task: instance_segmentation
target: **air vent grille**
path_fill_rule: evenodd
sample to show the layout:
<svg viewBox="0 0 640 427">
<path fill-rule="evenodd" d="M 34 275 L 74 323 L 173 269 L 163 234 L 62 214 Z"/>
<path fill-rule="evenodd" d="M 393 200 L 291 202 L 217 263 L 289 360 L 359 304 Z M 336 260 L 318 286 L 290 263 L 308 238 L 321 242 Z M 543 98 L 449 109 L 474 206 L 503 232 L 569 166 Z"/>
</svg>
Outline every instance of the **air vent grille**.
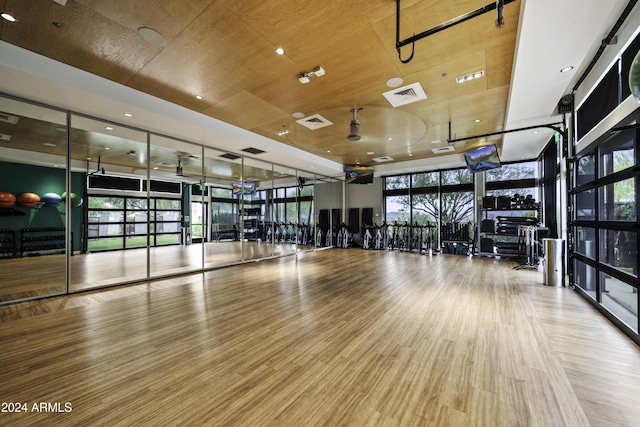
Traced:
<svg viewBox="0 0 640 427">
<path fill-rule="evenodd" d="M 419 101 L 427 99 L 427 97 L 419 82 L 418 82 L 382 93 L 383 95 L 392 106 L 396 107 L 413 103 Z"/>
<path fill-rule="evenodd" d="M 401 91 L 395 92 L 392 94 L 400 101 L 401 101 L 407 97 L 416 97 L 417 95 L 414 89 L 413 88 L 409 88 Z"/>
<path fill-rule="evenodd" d="M 240 150 L 255 155 L 265 153 L 265 151 L 256 148 L 251 147 Z"/>
<path fill-rule="evenodd" d="M 315 114 L 310 116 L 305 117 L 296 121 L 299 124 L 311 130 L 314 130 L 329 126 L 334 124 L 319 114 Z"/>
<path fill-rule="evenodd" d="M 17 124 L 19 117 L 12 115 L 6 113 L 0 112 L 0 122 L 10 123 L 13 124 Z"/>
<path fill-rule="evenodd" d="M 240 158 L 241 156 L 230 153 L 226 153 L 219 156 L 230 160 L 236 160 Z"/>
</svg>

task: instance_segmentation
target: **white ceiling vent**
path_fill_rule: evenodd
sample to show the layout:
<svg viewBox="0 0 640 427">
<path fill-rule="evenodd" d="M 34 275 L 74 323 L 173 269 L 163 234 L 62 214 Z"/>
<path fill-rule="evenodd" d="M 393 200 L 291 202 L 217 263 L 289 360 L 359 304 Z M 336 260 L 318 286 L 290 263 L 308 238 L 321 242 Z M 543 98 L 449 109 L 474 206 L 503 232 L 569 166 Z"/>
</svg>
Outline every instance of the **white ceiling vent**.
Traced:
<svg viewBox="0 0 640 427">
<path fill-rule="evenodd" d="M 381 156 L 383 157 L 378 157 L 371 159 L 379 163 L 382 162 L 386 162 L 391 161 L 394 159 L 388 156 Z"/>
<path fill-rule="evenodd" d="M 0 141 L 10 142 L 11 136 L 9 135 L 4 134 L 0 134 Z"/>
<path fill-rule="evenodd" d="M 383 93 L 383 95 L 393 107 L 396 107 L 413 103 L 419 101 L 427 99 L 427 97 L 419 82 L 417 82 L 412 84 L 391 90 Z"/>
<path fill-rule="evenodd" d="M 334 124 L 330 121 L 318 114 L 314 114 L 295 121 L 311 130 L 314 130 L 329 126 Z"/>
<path fill-rule="evenodd" d="M 10 115 L 6 113 L 0 112 L 0 122 L 10 123 L 13 124 L 17 124 L 19 117 L 12 115 Z"/>
<path fill-rule="evenodd" d="M 434 148 L 431 150 L 434 154 L 441 154 L 455 151 L 455 148 L 452 146 L 446 146 L 442 147 Z"/>
</svg>

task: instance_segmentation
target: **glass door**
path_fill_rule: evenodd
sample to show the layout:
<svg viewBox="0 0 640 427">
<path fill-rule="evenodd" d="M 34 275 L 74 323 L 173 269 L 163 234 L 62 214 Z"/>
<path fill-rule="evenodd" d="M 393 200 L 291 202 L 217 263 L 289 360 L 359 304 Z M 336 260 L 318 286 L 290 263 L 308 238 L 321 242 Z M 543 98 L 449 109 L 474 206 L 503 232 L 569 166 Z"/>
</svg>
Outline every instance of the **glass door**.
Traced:
<svg viewBox="0 0 640 427">
<path fill-rule="evenodd" d="M 208 202 L 192 201 L 191 204 L 191 225 L 192 241 L 195 243 L 207 242 L 208 218 Z"/>
</svg>

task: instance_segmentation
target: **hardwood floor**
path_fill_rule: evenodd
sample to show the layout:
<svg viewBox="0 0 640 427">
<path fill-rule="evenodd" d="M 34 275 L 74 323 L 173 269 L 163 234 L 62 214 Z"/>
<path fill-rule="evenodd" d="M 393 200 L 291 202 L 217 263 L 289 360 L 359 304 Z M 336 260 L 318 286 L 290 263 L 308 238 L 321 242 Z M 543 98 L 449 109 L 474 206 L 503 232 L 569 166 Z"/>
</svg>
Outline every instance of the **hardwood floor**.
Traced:
<svg viewBox="0 0 640 427">
<path fill-rule="evenodd" d="M 200 244 L 163 246 L 150 248 L 150 276 L 147 276 L 147 248 L 79 254 L 70 257 L 69 263 L 70 293 L 91 289 L 111 286 L 158 277 L 195 272 L 199 270 L 215 268 L 255 259 L 296 253 L 296 246 L 289 243 L 272 244 L 252 242 L 227 241 L 220 243 L 210 243 Z M 66 293 L 66 261 L 64 253 L 29 257 L 0 259 L 0 269 L 3 279 L 0 283 L 0 304 L 18 300 Z M 300 250 L 308 250 L 309 246 L 300 246 Z"/>
<path fill-rule="evenodd" d="M 510 262 L 450 255 L 426 256 L 404 253 L 333 249 L 274 259 L 161 281 L 0 307 L 0 402 L 27 402 L 27 413 L 0 413 L 0 425 L 205 425 L 254 426 L 378 425 L 393 426 L 632 426 L 640 424 L 640 349 L 571 289 L 542 286 L 542 272 L 515 270 Z M 33 411 L 33 403 L 70 403 L 71 412 L 42 413 Z"/>
</svg>

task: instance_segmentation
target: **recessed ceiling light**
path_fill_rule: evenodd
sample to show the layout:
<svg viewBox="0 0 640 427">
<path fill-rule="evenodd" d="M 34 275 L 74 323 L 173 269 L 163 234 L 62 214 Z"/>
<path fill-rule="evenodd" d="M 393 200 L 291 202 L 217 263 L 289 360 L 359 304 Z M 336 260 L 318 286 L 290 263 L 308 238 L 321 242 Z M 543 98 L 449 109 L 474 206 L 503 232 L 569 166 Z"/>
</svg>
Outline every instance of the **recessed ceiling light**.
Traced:
<svg viewBox="0 0 640 427">
<path fill-rule="evenodd" d="M 129 117 L 133 117 L 133 114 L 131 113 L 126 112 L 125 114 L 124 112 L 124 116 Z"/>
<path fill-rule="evenodd" d="M 411 153 L 409 153 L 409 157 L 412 157 L 414 155 Z"/>
<path fill-rule="evenodd" d="M 474 119 L 476 120 L 473 122 L 478 123 L 482 120 L 478 119 Z"/>
<path fill-rule="evenodd" d="M 539 132 L 538 130 L 535 130 L 531 133 L 536 134 L 540 133 Z"/>
<path fill-rule="evenodd" d="M 295 112 L 291 115 L 295 118 L 298 119 L 304 118 L 305 116 L 305 114 L 301 112 Z"/>
<path fill-rule="evenodd" d="M 113 127 L 109 126 L 105 126 L 105 129 L 108 130 L 113 130 Z"/>
<path fill-rule="evenodd" d="M 201 95 L 196 95 L 195 98 L 199 100 L 202 100 L 203 98 L 203 96 Z"/>
<path fill-rule="evenodd" d="M 276 133 L 278 134 L 276 135 L 283 136 L 289 133 L 289 130 L 288 130 L 284 129 L 286 130 L 282 130 Z"/>
<path fill-rule="evenodd" d="M 138 34 L 146 41 L 153 44 L 160 45 L 165 42 L 165 38 L 157 31 L 151 28 L 145 27 L 140 27 L 138 30 Z"/>
<path fill-rule="evenodd" d="M 392 141 L 393 138 L 392 137 L 388 137 L 388 141 Z"/>
<path fill-rule="evenodd" d="M 373 155 L 376 153 L 372 151 L 370 151 L 365 154 L 369 155 Z"/>
<path fill-rule="evenodd" d="M 280 55 L 284 55 L 285 52 L 283 48 L 279 47 L 275 50 L 276 54 Z"/>
<path fill-rule="evenodd" d="M 332 150 L 327 150 L 327 153 L 330 153 L 331 151 Z"/>
<path fill-rule="evenodd" d="M 475 72 L 465 75 L 457 77 L 456 80 L 457 83 L 461 83 L 484 76 L 484 70 L 480 70 L 480 71 Z"/>
<path fill-rule="evenodd" d="M 104 147 L 104 150 L 108 150 L 106 151 L 110 150 L 110 147 Z"/>
<path fill-rule="evenodd" d="M 8 13 L 3 13 L 1 14 L 0 15 L 1 17 L 10 22 L 15 22 L 18 20 L 10 14 Z"/>
<path fill-rule="evenodd" d="M 403 79 L 400 77 L 393 77 L 393 78 L 388 79 L 386 83 L 388 87 L 393 88 L 401 86 L 403 83 Z"/>
<path fill-rule="evenodd" d="M 559 71 L 562 73 L 565 73 L 570 71 L 573 70 L 574 67 L 572 66 L 568 66 L 563 68 Z"/>
</svg>

